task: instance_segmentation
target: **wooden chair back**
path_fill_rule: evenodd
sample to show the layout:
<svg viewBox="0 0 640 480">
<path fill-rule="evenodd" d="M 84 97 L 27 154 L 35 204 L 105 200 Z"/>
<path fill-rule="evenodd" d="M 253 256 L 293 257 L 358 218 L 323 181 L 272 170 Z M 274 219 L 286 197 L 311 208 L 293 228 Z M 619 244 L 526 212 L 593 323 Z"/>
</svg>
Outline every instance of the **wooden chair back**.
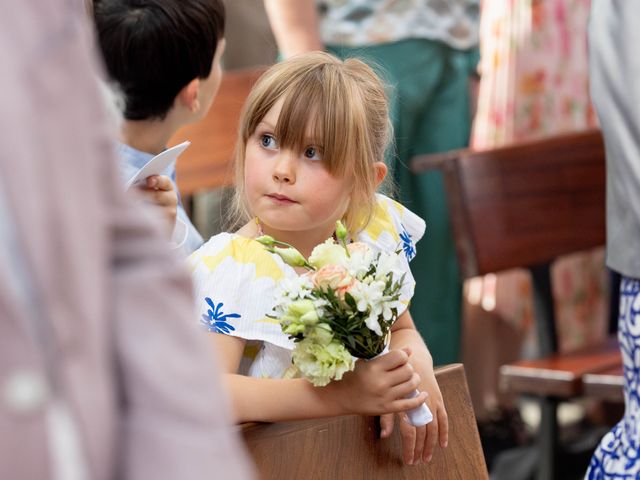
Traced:
<svg viewBox="0 0 640 480">
<path fill-rule="evenodd" d="M 516 267 L 525 267 L 549 262 L 559 256 L 603 245 L 605 240 L 605 157 L 602 136 L 599 130 L 590 130 L 585 132 L 562 136 L 486 151 L 461 150 L 438 155 L 415 157 L 411 168 L 417 173 L 437 167 L 443 171 L 456 246 L 464 278 Z"/>
<path fill-rule="evenodd" d="M 487 151 L 465 150 L 415 158 L 411 165 L 414 173 L 436 168 L 443 172 L 451 221 L 462 277 L 466 278 L 516 267 L 527 267 L 532 275 L 535 318 L 539 351 L 542 359 L 501 367 L 501 383 L 511 391 L 539 395 L 541 415 L 537 444 L 538 453 L 537 478 L 556 479 L 557 467 L 556 449 L 558 438 L 557 407 L 559 394 L 572 396 L 580 391 L 583 374 L 612 366 L 608 355 L 567 358 L 558 354 L 558 343 L 551 278 L 551 263 L 559 256 L 601 246 L 605 241 L 605 153 L 601 133 L 595 129 Z M 562 365 L 571 369 L 562 371 Z"/>
<path fill-rule="evenodd" d="M 234 149 L 237 138 L 240 112 L 252 87 L 261 74 L 265 71 L 267 67 L 257 67 L 252 69 L 224 72 L 219 91 L 206 117 L 200 122 L 183 127 L 169 140 L 169 145 L 174 145 L 189 139 L 193 144 L 181 155 L 177 165 L 177 180 L 181 195 L 191 195 L 196 192 L 230 185 L 234 182 L 232 169 Z"/>
<path fill-rule="evenodd" d="M 449 446 L 444 450 L 437 447 L 431 462 L 425 465 L 405 466 L 402 462 L 402 441 L 397 425 L 391 438 L 383 440 L 379 439 L 379 426 L 377 417 L 347 416 L 305 421 L 268 424 L 246 424 L 242 426 L 242 433 L 261 478 L 265 480 L 299 479 L 320 480 L 351 479 L 392 479 L 397 480 L 432 479 L 489 479 L 463 368 L 460 363 L 436 369 L 436 377 L 442 392 L 449 417 Z"/>
</svg>

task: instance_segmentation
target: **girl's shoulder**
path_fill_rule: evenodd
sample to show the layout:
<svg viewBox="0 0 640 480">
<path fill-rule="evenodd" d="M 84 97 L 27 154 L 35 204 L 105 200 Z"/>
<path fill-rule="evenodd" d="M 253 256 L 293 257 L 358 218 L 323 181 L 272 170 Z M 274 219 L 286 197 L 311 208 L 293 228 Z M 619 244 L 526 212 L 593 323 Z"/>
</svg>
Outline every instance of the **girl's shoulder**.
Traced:
<svg viewBox="0 0 640 480">
<path fill-rule="evenodd" d="M 213 236 L 187 259 L 188 264 L 196 278 L 201 275 L 220 274 L 230 277 L 241 275 L 247 275 L 259 277 L 268 277 L 276 281 L 283 279 L 285 272 L 285 266 L 280 258 L 268 252 L 265 247 L 253 239 L 236 234 L 224 232 Z"/>
<path fill-rule="evenodd" d="M 237 234 L 222 233 L 213 237 L 189 257 L 188 261 L 193 273 L 194 295 L 201 325 L 210 332 L 221 333 L 249 340 L 265 341 L 280 347 L 292 349 L 287 336 L 283 334 L 278 323 L 269 316 L 272 312 L 276 290 L 281 282 L 291 274 L 278 256 L 271 254 L 260 244 L 254 240 Z"/>
<path fill-rule="evenodd" d="M 403 250 L 408 260 L 412 259 L 416 253 L 415 245 L 424 235 L 426 228 L 424 220 L 401 204 L 382 194 L 376 194 L 376 201 L 369 224 L 358 234 L 358 240 L 372 245 L 382 250 L 388 251 Z"/>
</svg>

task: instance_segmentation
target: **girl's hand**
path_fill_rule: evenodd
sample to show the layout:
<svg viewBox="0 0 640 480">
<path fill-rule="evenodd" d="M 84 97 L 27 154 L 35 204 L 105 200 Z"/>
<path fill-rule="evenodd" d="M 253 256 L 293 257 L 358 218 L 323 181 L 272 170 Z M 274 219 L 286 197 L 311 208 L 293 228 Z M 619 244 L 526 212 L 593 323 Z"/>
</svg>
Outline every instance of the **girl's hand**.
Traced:
<svg viewBox="0 0 640 480">
<path fill-rule="evenodd" d="M 177 214 L 178 197 L 172 182 L 168 176 L 160 175 L 154 175 L 147 178 L 145 186 L 140 187 L 139 190 L 147 201 L 160 207 L 169 227 L 169 232 L 172 232 L 175 225 Z"/>
<path fill-rule="evenodd" d="M 436 381 L 435 376 L 432 371 L 424 383 L 429 395 L 426 403 L 433 414 L 433 420 L 425 426 L 419 427 L 412 426 L 408 421 L 406 414 L 402 413 L 398 415 L 400 419 L 400 427 L 403 443 L 403 460 L 407 465 L 430 462 L 437 442 L 441 448 L 446 448 L 448 443 L 448 418 L 440 390 Z M 381 438 L 388 438 L 393 431 L 395 413 L 389 413 L 381 416 Z"/>
<path fill-rule="evenodd" d="M 418 387 L 421 381 L 420 377 L 414 370 L 413 366 L 408 362 L 409 356 L 408 350 L 391 350 L 389 353 L 368 361 L 357 360 L 354 371 L 346 373 L 341 380 L 332 382 L 324 388 L 333 389 L 332 394 L 343 412 L 368 415 L 378 415 L 391 412 L 399 412 L 409 410 L 418 406 L 426 400 L 427 394 L 423 392 L 415 398 L 409 399 L 403 398 Z"/>
</svg>

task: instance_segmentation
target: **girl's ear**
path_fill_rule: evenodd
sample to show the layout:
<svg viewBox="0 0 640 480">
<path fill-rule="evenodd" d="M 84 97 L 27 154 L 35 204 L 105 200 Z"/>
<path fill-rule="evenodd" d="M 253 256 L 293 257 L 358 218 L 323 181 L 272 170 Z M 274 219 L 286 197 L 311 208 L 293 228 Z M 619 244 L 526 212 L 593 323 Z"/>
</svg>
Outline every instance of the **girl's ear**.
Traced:
<svg viewBox="0 0 640 480">
<path fill-rule="evenodd" d="M 388 169 L 385 163 L 383 162 L 374 162 L 376 188 L 380 186 L 380 185 L 384 180 L 387 174 Z"/>
<path fill-rule="evenodd" d="M 178 94 L 177 99 L 183 106 L 187 108 L 190 112 L 195 113 L 200 110 L 200 103 L 198 97 L 199 90 L 200 86 L 200 78 L 195 78 L 182 88 Z"/>
</svg>

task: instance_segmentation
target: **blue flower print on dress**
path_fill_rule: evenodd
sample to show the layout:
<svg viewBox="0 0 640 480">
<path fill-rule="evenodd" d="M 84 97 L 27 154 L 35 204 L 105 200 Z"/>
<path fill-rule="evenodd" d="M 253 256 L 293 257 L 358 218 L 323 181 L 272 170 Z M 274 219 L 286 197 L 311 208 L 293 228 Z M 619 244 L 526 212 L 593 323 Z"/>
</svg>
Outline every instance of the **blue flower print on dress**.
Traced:
<svg viewBox="0 0 640 480">
<path fill-rule="evenodd" d="M 402 225 L 402 231 L 399 236 L 402 242 L 402 248 L 408 261 L 410 261 L 416 256 L 416 252 L 412 238 L 410 234 L 406 230 Z"/>
<path fill-rule="evenodd" d="M 640 280 L 623 276 L 620 288 L 620 312 L 618 334 L 622 356 L 624 375 L 625 414 L 621 421 L 608 433 L 604 437 L 592 457 L 586 477 L 587 480 L 631 480 L 640 478 Z"/>
<path fill-rule="evenodd" d="M 227 334 L 235 329 L 231 324 L 227 322 L 227 319 L 235 318 L 239 318 L 242 316 L 237 313 L 224 314 L 222 310 L 223 304 L 222 302 L 215 304 L 209 297 L 205 297 L 205 301 L 211 307 L 207 310 L 207 314 L 203 314 L 201 320 L 201 324 L 207 328 L 209 332 Z"/>
</svg>

